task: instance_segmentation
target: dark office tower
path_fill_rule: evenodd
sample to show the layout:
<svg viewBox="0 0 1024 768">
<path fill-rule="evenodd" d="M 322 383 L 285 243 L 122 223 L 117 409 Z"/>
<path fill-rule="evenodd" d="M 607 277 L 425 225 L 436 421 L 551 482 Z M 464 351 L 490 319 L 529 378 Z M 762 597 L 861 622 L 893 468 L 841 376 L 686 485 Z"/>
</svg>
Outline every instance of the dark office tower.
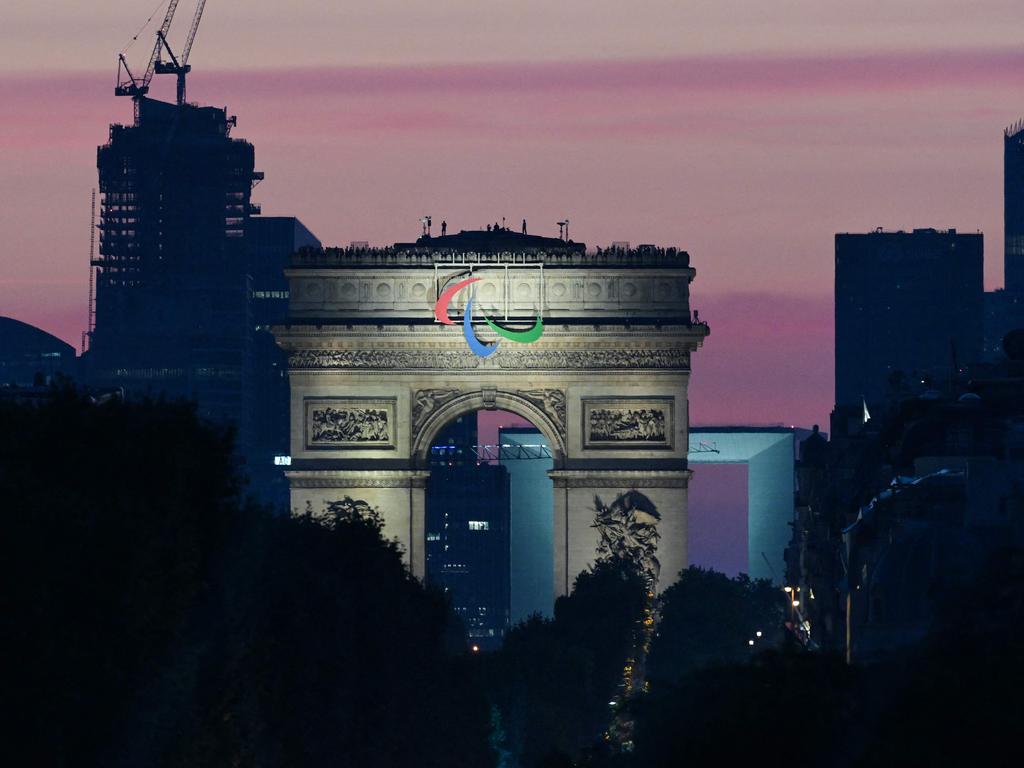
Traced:
<svg viewBox="0 0 1024 768">
<path fill-rule="evenodd" d="M 1004 285 L 1007 292 L 1018 294 L 1024 293 L 1024 120 L 1004 130 Z"/>
<path fill-rule="evenodd" d="M 271 325 L 284 322 L 287 316 L 288 296 L 288 281 L 284 274 L 291 256 L 296 252 L 305 248 L 321 249 L 321 242 L 298 218 L 287 216 L 255 216 L 248 219 L 245 238 L 248 255 L 248 266 L 252 281 L 254 319 L 258 325 Z"/>
<path fill-rule="evenodd" d="M 469 641 L 488 651 L 499 648 L 509 625 L 510 588 L 509 583 L 509 476 L 506 467 L 490 465 L 456 465 L 433 467 L 427 490 L 428 519 L 427 524 L 427 577 L 429 582 L 440 584 L 450 596 L 453 608 L 465 626 Z"/>
<path fill-rule="evenodd" d="M 469 641 L 485 650 L 493 650 L 500 646 L 509 625 L 510 597 L 509 561 L 510 483 L 508 470 L 502 466 L 477 463 L 473 448 L 476 442 L 476 414 L 469 414 L 451 422 L 441 433 L 431 450 L 431 472 L 426 493 L 426 549 L 428 582 L 441 586 L 450 597 L 453 608 L 465 626 Z"/>
<path fill-rule="evenodd" d="M 903 388 L 925 382 L 925 387 L 943 389 L 958 369 L 981 360 L 983 309 L 983 235 L 920 229 L 910 233 L 877 231 L 867 234 L 837 234 L 835 238 L 835 373 L 837 410 L 881 407 Z"/>
<path fill-rule="evenodd" d="M 295 217 L 254 216 L 248 219 L 246 229 L 247 269 L 250 277 L 253 363 L 252 385 L 254 408 L 257 415 L 253 422 L 250 473 L 253 489 L 259 497 L 280 507 L 288 507 L 288 488 L 283 467 L 274 463 L 289 453 L 289 386 L 287 374 L 287 355 L 275 342 L 270 328 L 286 321 L 288 298 L 288 282 L 283 272 L 292 254 L 307 247 L 320 248 L 321 242 Z"/>
<path fill-rule="evenodd" d="M 453 420 L 444 426 L 435 439 L 431 449 L 431 464 L 436 466 L 463 464 L 476 465 L 476 454 L 474 449 L 477 443 L 477 413 L 469 413 Z"/>
<path fill-rule="evenodd" d="M 990 363 L 1005 360 L 1002 341 L 1008 331 L 1024 328 L 1024 120 L 1004 130 L 1004 287 L 985 294 L 985 360 Z"/>
</svg>

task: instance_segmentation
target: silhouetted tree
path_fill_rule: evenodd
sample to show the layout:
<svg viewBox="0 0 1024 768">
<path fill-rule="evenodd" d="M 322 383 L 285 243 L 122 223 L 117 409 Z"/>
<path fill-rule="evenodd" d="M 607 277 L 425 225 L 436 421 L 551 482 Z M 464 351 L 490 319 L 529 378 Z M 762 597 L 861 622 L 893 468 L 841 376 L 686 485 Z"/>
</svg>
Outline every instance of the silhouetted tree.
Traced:
<svg viewBox="0 0 1024 768">
<path fill-rule="evenodd" d="M 645 583 L 630 565 L 621 560 L 604 560 L 577 578 L 571 595 L 557 600 L 553 620 L 545 620 L 536 616 L 510 630 L 502 650 L 487 660 L 487 687 L 501 709 L 508 736 L 508 745 L 524 767 L 562 765 L 600 737 L 609 722 L 608 702 L 621 682 L 625 660 L 630 655 L 645 601 Z"/>
<path fill-rule="evenodd" d="M 752 580 L 744 574 L 731 578 L 719 572 L 692 566 L 680 572 L 679 580 L 661 594 L 661 617 L 647 664 L 647 674 L 653 685 L 663 682 L 678 682 L 692 672 L 708 665 L 747 660 L 751 655 L 779 642 L 783 618 L 783 592 L 765 579 Z M 752 638 L 755 642 L 753 647 L 748 644 Z"/>
<path fill-rule="evenodd" d="M 635 752 L 613 764 L 665 768 L 684 764 L 697 766 L 766 764 L 835 765 L 841 763 L 836 754 L 846 742 L 846 729 L 851 720 L 846 709 L 859 703 L 859 673 L 844 664 L 841 658 L 789 650 L 765 652 L 751 662 L 707 667 L 695 672 L 681 684 L 661 684 L 639 702 L 636 714 Z"/>
<path fill-rule="evenodd" d="M 924 644 L 894 652 L 889 658 L 867 665 L 848 665 L 837 655 L 803 651 L 793 646 L 762 652 L 745 661 L 691 668 L 687 673 L 655 682 L 650 693 L 634 702 L 635 750 L 630 753 L 592 752 L 583 764 L 592 768 L 667 768 L 680 765 L 728 765 L 789 763 L 813 766 L 938 765 L 984 765 L 1004 763 L 1024 713 L 1019 691 L 1024 672 L 1020 638 L 1024 632 L 1024 553 L 1010 549 L 998 552 L 980 578 L 945 596 L 943 618 Z"/>
<path fill-rule="evenodd" d="M 449 607 L 440 593 L 427 593 L 402 564 L 398 546 L 381 539 L 379 517 L 356 501 L 346 499 L 332 519 L 264 519 L 229 561 L 223 602 L 225 642 L 219 652 L 211 655 L 204 670 L 205 687 L 218 695 L 205 703 L 206 719 L 186 764 L 299 765 L 336 765 L 341 757 L 346 764 L 365 766 L 417 765 L 432 766 L 493 764 L 494 756 L 488 744 L 490 710 L 467 674 L 448 646 Z"/>
<path fill-rule="evenodd" d="M 405 570 L 397 546 L 382 539 L 379 515 L 361 500 L 339 499 L 324 519 L 278 517 L 241 503 L 229 432 L 199 422 L 190 406 L 162 403 L 93 405 L 69 391 L 36 408 L 0 404 L 0 568 L 5 691 L 17 693 L 0 740 L 6 765 L 301 766 L 484 766 L 493 764 L 488 706 L 467 670 L 463 643 L 452 643 L 452 615 L 442 595 L 427 591 Z"/>
<path fill-rule="evenodd" d="M 190 406 L 173 404 L 131 406 L 116 401 L 95 407 L 68 389 L 39 407 L 0 404 L 0 535 L 4 552 L 0 562 L 5 690 L 19 692 L 5 725 L 11 730 L 2 740 L 7 749 L 19 744 L 30 749 L 31 759 L 7 764 L 91 764 L 109 744 L 117 722 L 129 712 L 140 686 L 154 678 L 184 628 L 190 610 L 209 588 L 210 567 L 222 550 L 239 514 L 239 486 L 232 464 L 230 432 L 200 424 Z"/>
</svg>

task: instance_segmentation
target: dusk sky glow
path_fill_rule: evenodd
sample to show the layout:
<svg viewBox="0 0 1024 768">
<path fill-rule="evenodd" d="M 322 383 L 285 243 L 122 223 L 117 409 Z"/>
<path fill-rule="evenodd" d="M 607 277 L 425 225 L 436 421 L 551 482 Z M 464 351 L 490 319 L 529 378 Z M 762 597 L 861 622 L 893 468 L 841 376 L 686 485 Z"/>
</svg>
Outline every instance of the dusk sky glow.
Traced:
<svg viewBox="0 0 1024 768">
<path fill-rule="evenodd" d="M 534 234 L 557 235 L 556 221 L 570 217 L 572 237 L 593 247 L 620 240 L 682 246 L 698 271 L 691 300 L 713 332 L 695 358 L 691 400 L 693 423 L 826 423 L 832 400 L 832 258 L 835 232 L 934 227 L 986 233 L 986 288 L 1002 285 L 1002 128 L 1024 115 L 1024 20 L 1018 2 L 774 2 L 522 2 L 348 3 L 209 0 L 191 61 L 189 100 L 226 106 L 240 119 L 234 135 L 251 141 L 266 179 L 254 192 L 266 215 L 297 215 L 328 245 L 364 239 L 379 245 L 416 237 L 421 215 L 447 220 L 450 232 L 526 217 Z M 0 187 L 5 248 L 0 266 L 0 313 L 42 326 L 77 346 L 86 320 L 90 189 L 96 186 L 95 152 L 112 121 L 131 121 L 131 103 L 112 95 L 116 54 L 152 11 L 156 0 L 100 0 L 90 3 L 15 0 L 0 31 L 4 65 L 0 79 Z M 153 37 L 149 28 L 128 54 L 143 61 Z M 194 3 L 182 2 L 174 32 L 183 36 Z M 153 95 L 171 99 L 173 84 L 167 77 Z"/>
</svg>

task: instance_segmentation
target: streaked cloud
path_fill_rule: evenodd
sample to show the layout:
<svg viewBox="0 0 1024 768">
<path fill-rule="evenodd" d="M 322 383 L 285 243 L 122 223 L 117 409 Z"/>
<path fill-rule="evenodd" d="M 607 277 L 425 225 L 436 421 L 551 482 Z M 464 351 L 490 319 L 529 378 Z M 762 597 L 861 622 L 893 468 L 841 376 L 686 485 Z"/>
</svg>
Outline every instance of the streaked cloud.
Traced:
<svg viewBox="0 0 1024 768">
<path fill-rule="evenodd" d="M 714 325 L 708 349 L 696 358 L 694 421 L 824 421 L 831 396 L 830 304 L 834 232 L 934 226 L 986 231 L 988 285 L 1001 283 L 1001 128 L 1023 112 L 1024 51 L 994 48 L 828 56 L 693 56 L 647 60 L 216 71 L 197 69 L 189 83 L 192 100 L 227 105 L 240 119 L 234 135 L 251 140 L 267 178 L 254 195 L 268 214 L 297 214 L 327 243 L 367 240 L 384 243 L 414 236 L 423 213 L 447 218 L 451 232 L 507 217 L 529 219 L 532 231 L 556 233 L 555 221 L 569 215 L 575 235 L 593 245 L 619 240 L 677 245 L 689 249 L 698 272 L 693 302 Z M 77 342 L 85 314 L 89 193 L 95 182 L 95 147 L 106 139 L 108 122 L 131 120 L 130 102 L 113 98 L 111 73 L 0 75 L 0 150 L 5 172 L 0 178 L 5 249 L 0 265 L 0 309 Z M 774 396 L 759 391 L 767 371 L 779 382 Z M 167 77 L 158 95 L 171 95 Z"/>
<path fill-rule="evenodd" d="M 827 91 L 902 90 L 929 87 L 951 88 L 985 81 L 987 85 L 1024 83 L 1024 49 L 1006 49 L 882 52 L 855 55 L 813 56 L 760 55 L 756 56 L 716 55 L 640 60 L 550 62 L 368 67 L 342 67 L 212 73 L 211 82 L 231 89 L 244 88 L 257 96 L 268 92 L 311 93 L 322 96 L 336 94 L 511 93 L 549 91 L 564 95 L 584 90 L 637 92 L 736 93 L 767 95 L 778 92 Z"/>
</svg>

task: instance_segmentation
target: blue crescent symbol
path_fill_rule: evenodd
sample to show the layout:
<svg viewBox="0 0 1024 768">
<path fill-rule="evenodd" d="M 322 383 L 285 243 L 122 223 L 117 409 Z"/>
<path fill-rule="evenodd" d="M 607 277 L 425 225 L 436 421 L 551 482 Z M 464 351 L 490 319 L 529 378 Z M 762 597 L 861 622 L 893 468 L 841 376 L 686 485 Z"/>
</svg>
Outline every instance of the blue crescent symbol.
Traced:
<svg viewBox="0 0 1024 768">
<path fill-rule="evenodd" d="M 471 294 L 466 304 L 463 319 L 463 330 L 466 341 L 472 351 L 480 357 L 487 357 L 492 354 L 497 350 L 499 343 L 487 344 L 482 343 L 476 338 L 472 328 L 471 317 L 472 319 L 472 310 L 475 294 Z"/>
</svg>

